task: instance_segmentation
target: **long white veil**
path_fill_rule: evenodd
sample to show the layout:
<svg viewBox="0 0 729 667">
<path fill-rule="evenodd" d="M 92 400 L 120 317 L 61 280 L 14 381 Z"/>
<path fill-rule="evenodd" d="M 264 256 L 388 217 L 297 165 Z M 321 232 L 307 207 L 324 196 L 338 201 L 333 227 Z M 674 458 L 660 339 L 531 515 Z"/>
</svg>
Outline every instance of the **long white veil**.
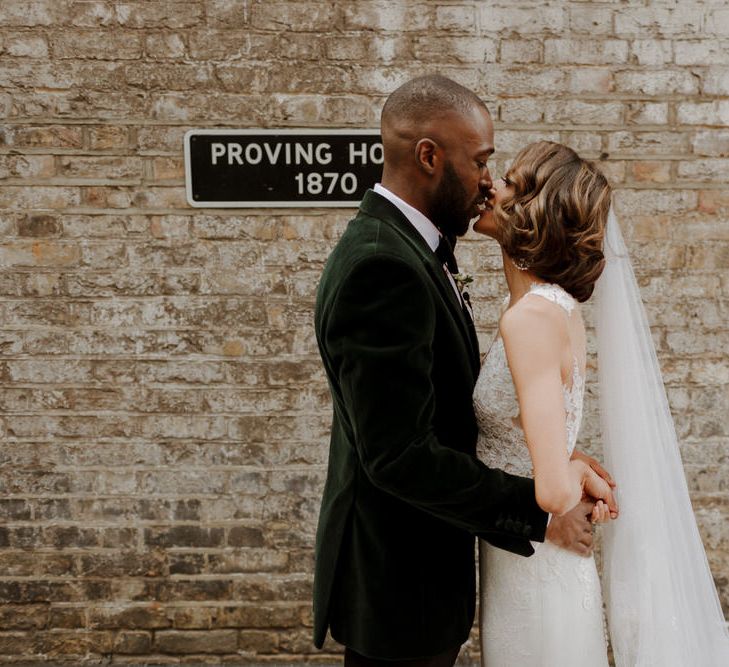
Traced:
<svg viewBox="0 0 729 667">
<path fill-rule="evenodd" d="M 729 666 L 729 636 L 691 505 L 674 427 L 651 334 L 631 264 L 615 215 L 611 208 L 605 239 L 606 267 L 596 286 L 596 320 L 598 347 L 600 406 L 605 465 L 617 482 L 620 518 L 604 529 L 604 591 L 614 655 L 617 667 L 684 667 L 688 665 L 725 667 Z"/>
</svg>

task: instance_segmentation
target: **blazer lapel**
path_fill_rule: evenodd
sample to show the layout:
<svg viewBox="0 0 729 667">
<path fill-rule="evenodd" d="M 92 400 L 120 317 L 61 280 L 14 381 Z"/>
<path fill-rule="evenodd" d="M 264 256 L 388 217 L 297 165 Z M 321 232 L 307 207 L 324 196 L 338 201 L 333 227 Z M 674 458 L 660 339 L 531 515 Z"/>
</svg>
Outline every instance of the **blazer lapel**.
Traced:
<svg viewBox="0 0 729 667">
<path fill-rule="evenodd" d="M 471 354 L 471 361 L 476 373 L 480 365 L 478 342 L 473 322 L 464 309 L 451 284 L 439 260 L 418 231 L 395 205 L 372 190 L 368 190 L 359 206 L 362 211 L 391 225 L 419 254 L 437 286 L 443 295 L 453 317 L 458 323 L 464 338 L 468 343 Z"/>
</svg>

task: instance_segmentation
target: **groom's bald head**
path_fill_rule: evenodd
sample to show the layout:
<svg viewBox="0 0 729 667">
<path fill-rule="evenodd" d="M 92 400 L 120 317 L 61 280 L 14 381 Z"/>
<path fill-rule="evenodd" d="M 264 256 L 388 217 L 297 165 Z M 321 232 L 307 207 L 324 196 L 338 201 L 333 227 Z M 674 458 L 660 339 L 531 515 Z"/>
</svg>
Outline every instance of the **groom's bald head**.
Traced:
<svg viewBox="0 0 729 667">
<path fill-rule="evenodd" d="M 408 81 L 392 92 L 386 101 L 381 114 L 381 129 L 386 167 L 406 168 L 412 160 L 414 150 L 419 140 L 427 137 L 437 142 L 447 150 L 459 139 L 458 125 L 464 120 L 472 118 L 475 110 L 489 117 L 489 113 L 485 104 L 475 93 L 449 78 L 439 75 L 424 75 Z"/>
<path fill-rule="evenodd" d="M 402 124 L 420 125 L 441 117 L 445 114 L 454 112 L 469 115 L 476 106 L 488 111 L 483 101 L 473 92 L 449 78 L 439 75 L 425 75 L 408 81 L 395 90 L 387 99 L 383 108 L 381 119 L 383 129 Z"/>
</svg>

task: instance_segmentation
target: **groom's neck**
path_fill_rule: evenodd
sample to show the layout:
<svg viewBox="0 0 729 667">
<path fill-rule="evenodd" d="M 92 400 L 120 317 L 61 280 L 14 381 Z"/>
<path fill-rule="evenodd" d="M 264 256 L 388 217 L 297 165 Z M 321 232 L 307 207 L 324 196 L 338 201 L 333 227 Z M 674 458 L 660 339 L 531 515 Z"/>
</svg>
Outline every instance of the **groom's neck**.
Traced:
<svg viewBox="0 0 729 667">
<path fill-rule="evenodd" d="M 408 174 L 392 173 L 390 170 L 384 169 L 381 181 L 381 185 L 411 206 L 419 211 L 429 219 L 432 219 L 432 207 L 427 186 L 419 179 Z"/>
</svg>

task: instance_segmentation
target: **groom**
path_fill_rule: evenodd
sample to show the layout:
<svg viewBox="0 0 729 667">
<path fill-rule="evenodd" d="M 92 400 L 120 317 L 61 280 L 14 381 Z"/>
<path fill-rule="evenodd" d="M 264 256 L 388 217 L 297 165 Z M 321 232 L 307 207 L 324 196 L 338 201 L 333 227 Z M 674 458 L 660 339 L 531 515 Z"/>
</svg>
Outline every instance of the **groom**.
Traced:
<svg viewBox="0 0 729 667">
<path fill-rule="evenodd" d="M 319 286 L 315 317 L 316 336 L 332 393 L 334 411 L 328 469 L 317 534 L 314 592 L 314 642 L 321 649 L 328 627 L 334 639 L 345 646 L 345 666 L 451 667 L 473 624 L 475 603 L 474 536 L 478 536 L 497 546 L 528 557 L 535 551 L 530 541 L 544 541 L 548 516 L 536 505 L 533 481 L 488 468 L 475 457 L 477 429 L 471 397 L 479 370 L 479 349 L 471 316 L 452 276 L 457 272 L 451 246 L 464 233 L 493 184 L 486 164 L 494 149 L 492 120 L 483 102 L 471 91 L 442 76 L 424 76 L 407 82 L 388 97 L 381 118 L 384 159 L 382 182 L 366 193 L 359 210 L 329 258 Z M 584 554 L 591 550 L 592 537 L 586 517 L 592 507 L 584 502 L 570 514 L 550 521 L 550 539 Z"/>
</svg>

